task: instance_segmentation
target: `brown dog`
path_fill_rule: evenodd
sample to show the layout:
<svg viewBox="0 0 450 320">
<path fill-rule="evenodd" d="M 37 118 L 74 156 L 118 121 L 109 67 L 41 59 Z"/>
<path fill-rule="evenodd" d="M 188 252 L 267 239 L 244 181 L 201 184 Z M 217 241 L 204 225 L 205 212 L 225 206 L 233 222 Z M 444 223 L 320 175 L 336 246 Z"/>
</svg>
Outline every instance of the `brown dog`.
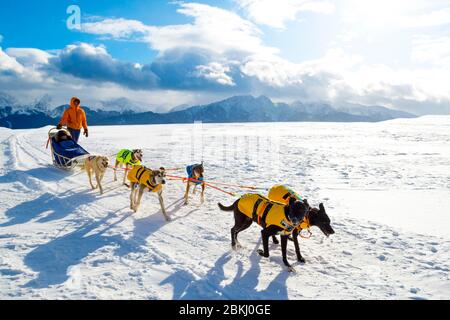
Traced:
<svg viewBox="0 0 450 320">
<path fill-rule="evenodd" d="M 201 203 L 205 202 L 204 201 L 204 196 L 205 188 L 206 186 L 204 180 L 203 182 L 204 176 L 204 169 L 203 162 L 200 164 L 196 164 L 186 167 L 186 170 L 188 175 L 188 179 L 196 180 L 194 181 L 188 180 L 187 182 L 186 191 L 184 196 L 185 202 L 183 203 L 187 206 L 189 197 L 189 192 L 191 185 L 194 185 L 193 194 L 195 194 L 196 188 L 199 184 L 200 184 L 202 188 L 201 195 Z"/>
<path fill-rule="evenodd" d="M 167 222 L 171 220 L 170 216 L 166 212 L 162 195 L 163 190 L 163 186 L 166 182 L 165 179 L 166 175 L 164 167 L 157 170 L 152 170 L 143 166 L 134 166 L 128 174 L 127 177 L 131 184 L 130 204 L 130 208 L 136 213 L 139 209 L 144 190 L 147 189 L 151 192 L 157 193 L 161 208 L 161 210 Z"/>
<path fill-rule="evenodd" d="M 101 194 L 103 194 L 103 189 L 101 183 L 102 180 L 107 169 L 109 164 L 109 160 L 107 157 L 99 156 L 90 156 L 86 159 L 85 164 L 85 169 L 87 173 L 89 180 L 89 182 L 93 190 L 94 189 L 99 188 Z M 94 187 L 93 183 L 92 182 L 92 174 L 94 174 L 97 182 L 97 186 Z"/>
</svg>

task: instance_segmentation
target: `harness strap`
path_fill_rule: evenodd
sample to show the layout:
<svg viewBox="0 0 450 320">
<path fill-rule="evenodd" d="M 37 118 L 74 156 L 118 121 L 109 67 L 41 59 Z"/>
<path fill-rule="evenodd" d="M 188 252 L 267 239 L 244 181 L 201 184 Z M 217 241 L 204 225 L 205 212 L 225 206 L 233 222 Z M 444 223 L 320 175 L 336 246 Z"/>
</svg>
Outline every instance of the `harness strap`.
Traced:
<svg viewBox="0 0 450 320">
<path fill-rule="evenodd" d="M 127 156 L 129 155 L 130 151 L 127 150 L 123 152 L 121 156 L 121 158 L 125 161 Z"/>
<path fill-rule="evenodd" d="M 287 193 L 283 196 L 284 201 L 285 200 L 288 199 L 291 195 L 291 193 L 289 192 Z"/>
<path fill-rule="evenodd" d="M 140 179 L 146 170 L 146 168 L 144 167 L 142 167 L 137 171 L 136 176 L 137 180 L 140 181 Z"/>
<path fill-rule="evenodd" d="M 267 216 L 269 212 L 273 206 L 273 204 L 271 203 L 269 204 L 268 204 L 264 210 L 263 214 L 262 215 L 262 219 L 261 217 L 262 223 L 261 225 L 264 229 L 266 226 L 266 222 Z"/>
<path fill-rule="evenodd" d="M 253 220 L 256 222 L 258 222 L 258 218 L 257 211 L 259 205 L 261 204 L 262 200 L 263 199 L 258 199 L 255 203 L 253 209 L 253 214 L 252 212 Z"/>
<path fill-rule="evenodd" d="M 151 191 L 155 189 L 157 186 L 158 185 L 153 185 L 150 180 L 149 178 L 147 181 L 148 182 L 146 182 L 149 187 L 149 188 Z"/>
</svg>

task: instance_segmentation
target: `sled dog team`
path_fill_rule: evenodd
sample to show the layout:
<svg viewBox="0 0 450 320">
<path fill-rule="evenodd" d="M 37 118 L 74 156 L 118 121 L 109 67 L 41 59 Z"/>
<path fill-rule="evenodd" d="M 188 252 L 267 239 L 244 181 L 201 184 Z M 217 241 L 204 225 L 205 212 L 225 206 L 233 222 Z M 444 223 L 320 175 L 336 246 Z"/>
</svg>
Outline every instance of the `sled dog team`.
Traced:
<svg viewBox="0 0 450 320">
<path fill-rule="evenodd" d="M 263 246 L 263 250 L 257 250 L 262 257 L 269 257 L 269 238 L 276 244 L 280 243 L 275 236 L 280 235 L 283 261 L 290 271 L 294 271 L 287 259 L 287 240 L 293 240 L 297 261 L 304 263 L 305 259 L 301 255 L 298 239 L 300 232 L 314 226 L 318 227 L 326 237 L 334 233 L 330 220 L 322 203 L 316 208 L 310 206 L 308 201 L 284 185 L 275 185 L 270 189 L 267 197 L 259 194 L 248 193 L 243 195 L 230 206 L 225 206 L 220 203 L 217 204 L 222 211 L 234 211 L 234 225 L 231 230 L 231 245 L 235 250 L 241 247 L 237 238 L 239 233 L 247 229 L 255 222 L 262 227 L 261 233 Z M 139 209 L 144 191 L 148 189 L 149 191 L 157 194 L 163 215 L 167 221 L 171 220 L 165 209 L 162 193 L 163 187 L 166 183 L 166 170 L 162 167 L 157 170 L 153 170 L 141 165 L 143 153 L 140 149 L 130 150 L 124 149 L 117 154 L 114 169 L 114 181 L 117 181 L 117 169 L 124 169 L 123 184 L 131 187 L 130 200 L 130 208 L 136 213 Z M 100 188 L 100 193 L 104 193 L 101 183 L 109 164 L 108 158 L 101 156 L 91 156 L 86 159 L 85 167 L 92 189 Z M 188 204 L 190 188 L 194 185 L 193 194 L 196 190 L 196 186 L 201 185 L 201 200 L 203 204 L 206 183 L 204 181 L 204 165 L 203 163 L 190 165 L 186 167 L 187 178 L 186 189 L 184 196 L 184 203 Z M 92 175 L 94 175 L 97 183 L 96 188 L 92 182 Z M 129 186 L 126 181 L 130 182 Z"/>
</svg>

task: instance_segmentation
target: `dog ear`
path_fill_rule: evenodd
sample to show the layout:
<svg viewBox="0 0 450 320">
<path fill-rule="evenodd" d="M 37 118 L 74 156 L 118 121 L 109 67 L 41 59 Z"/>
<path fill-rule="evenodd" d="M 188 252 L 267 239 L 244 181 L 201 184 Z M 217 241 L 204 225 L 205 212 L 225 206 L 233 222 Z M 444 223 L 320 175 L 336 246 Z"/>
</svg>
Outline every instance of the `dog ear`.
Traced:
<svg viewBox="0 0 450 320">
<path fill-rule="evenodd" d="M 296 199 L 292 197 L 290 197 L 289 200 L 289 204 L 287 205 L 292 206 L 296 201 Z"/>
<path fill-rule="evenodd" d="M 165 168 L 164 167 L 160 167 L 160 169 L 159 170 L 163 172 L 165 172 Z"/>
<path fill-rule="evenodd" d="M 325 209 L 323 203 L 321 203 L 319 204 L 319 208 L 321 211 L 325 211 Z"/>
</svg>

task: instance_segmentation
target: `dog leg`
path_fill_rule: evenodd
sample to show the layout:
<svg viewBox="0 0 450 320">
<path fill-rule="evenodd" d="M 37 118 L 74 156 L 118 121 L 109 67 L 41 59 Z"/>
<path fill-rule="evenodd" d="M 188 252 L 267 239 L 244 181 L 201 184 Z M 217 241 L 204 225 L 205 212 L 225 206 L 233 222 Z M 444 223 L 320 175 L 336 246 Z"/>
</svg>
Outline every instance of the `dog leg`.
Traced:
<svg viewBox="0 0 450 320">
<path fill-rule="evenodd" d="M 259 249 L 257 252 L 262 256 L 268 258 L 269 256 L 269 246 L 268 244 L 270 235 L 267 230 L 268 229 L 263 229 L 261 232 L 262 239 L 263 245 L 263 250 Z"/>
<path fill-rule="evenodd" d="M 135 203 L 135 211 L 136 213 L 139 209 L 141 202 L 144 191 L 144 190 L 146 187 L 142 185 L 139 186 L 139 190 L 137 193 L 136 191 L 137 199 Z"/>
<path fill-rule="evenodd" d="M 186 191 L 184 196 L 185 200 L 184 204 L 186 205 L 188 204 L 189 192 L 190 187 L 190 183 L 191 182 L 187 181 Z"/>
<path fill-rule="evenodd" d="M 298 262 L 305 263 L 305 259 L 302 256 L 300 250 L 298 239 L 298 235 L 299 233 L 297 229 L 293 232 L 293 238 L 296 254 Z"/>
<path fill-rule="evenodd" d="M 123 180 L 123 185 L 127 185 L 126 182 L 127 175 L 128 173 L 129 165 L 127 164 L 126 163 L 125 168 Z"/>
<path fill-rule="evenodd" d="M 100 194 L 103 194 L 103 189 L 101 183 L 101 173 L 97 173 L 95 177 L 96 177 L 97 185 L 98 188 L 99 186 Z"/>
<path fill-rule="evenodd" d="M 117 179 L 117 174 L 116 174 L 118 166 L 119 166 L 119 163 L 116 159 L 114 170 L 113 168 L 114 174 L 114 180 L 116 183 Z M 121 168 L 121 165 L 120 166 Z"/>
<path fill-rule="evenodd" d="M 88 173 L 89 182 L 92 188 L 92 189 L 96 189 L 95 188 L 92 182 L 92 178 L 91 167 L 89 165 L 86 167 L 87 175 Z"/>
<path fill-rule="evenodd" d="M 162 195 L 162 191 L 160 191 L 162 190 L 158 191 L 158 197 L 161 207 L 162 212 L 166 220 L 167 221 L 171 221 L 171 219 L 167 214 L 165 208 L 163 199 Z"/>
<path fill-rule="evenodd" d="M 134 211 L 135 203 L 135 183 L 131 183 L 131 187 L 130 200 L 130 210 L 131 208 L 134 212 L 135 210 Z"/>
<path fill-rule="evenodd" d="M 272 236 L 272 240 L 274 244 L 278 245 L 279 243 L 279 242 L 276 236 L 274 236 L 276 235 Z"/>
<path fill-rule="evenodd" d="M 204 197 L 205 189 L 206 185 L 203 183 L 202 182 L 202 187 L 201 198 L 201 202 L 203 205 L 204 201 Z"/>
<path fill-rule="evenodd" d="M 231 229 L 231 245 L 233 250 L 236 250 L 236 238 L 237 234 L 235 230 L 235 227 L 234 227 L 232 228 Z"/>
<path fill-rule="evenodd" d="M 281 245 L 283 262 L 288 269 L 289 272 L 295 272 L 295 270 L 289 263 L 287 259 L 287 245 L 288 237 L 290 236 L 285 235 L 281 235 Z"/>
</svg>

